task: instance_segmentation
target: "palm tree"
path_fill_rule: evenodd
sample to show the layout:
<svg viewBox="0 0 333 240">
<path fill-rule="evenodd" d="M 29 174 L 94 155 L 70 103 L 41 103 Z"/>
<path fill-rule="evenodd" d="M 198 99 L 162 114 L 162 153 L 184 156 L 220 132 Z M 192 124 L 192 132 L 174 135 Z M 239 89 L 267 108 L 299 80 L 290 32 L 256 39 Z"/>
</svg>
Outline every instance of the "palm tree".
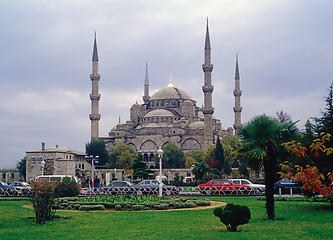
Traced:
<svg viewBox="0 0 333 240">
<path fill-rule="evenodd" d="M 288 141 L 288 137 L 292 133 L 289 131 L 294 124 L 286 123 L 280 123 L 277 119 L 263 115 L 254 118 L 240 129 L 239 134 L 243 141 L 244 147 L 239 151 L 247 154 L 252 160 L 262 162 L 264 168 L 266 191 L 266 207 L 267 217 L 269 220 L 273 220 L 275 216 L 274 211 L 274 186 L 276 171 L 277 160 L 282 150 L 281 143 Z"/>
</svg>

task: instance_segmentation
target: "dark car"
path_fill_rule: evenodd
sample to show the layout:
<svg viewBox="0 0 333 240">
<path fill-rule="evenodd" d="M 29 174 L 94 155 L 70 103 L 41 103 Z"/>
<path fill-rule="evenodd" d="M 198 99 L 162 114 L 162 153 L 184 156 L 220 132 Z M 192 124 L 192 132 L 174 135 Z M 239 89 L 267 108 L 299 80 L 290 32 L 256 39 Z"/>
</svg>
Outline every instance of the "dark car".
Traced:
<svg viewBox="0 0 333 240">
<path fill-rule="evenodd" d="M 136 195 L 159 195 L 159 181 L 154 179 L 155 180 L 148 179 L 147 180 L 143 180 L 139 182 L 139 183 L 132 186 L 133 190 L 134 190 L 133 194 Z M 162 184 L 162 194 L 165 195 L 175 195 L 179 194 L 179 190 L 176 186 L 170 185 L 165 185 L 163 182 Z"/>
<path fill-rule="evenodd" d="M 130 182 L 126 181 L 112 181 L 110 184 L 100 189 L 101 191 L 108 195 L 124 195 L 131 194 L 132 190 L 133 191 L 131 187 L 134 185 Z"/>
<path fill-rule="evenodd" d="M 241 184 L 235 184 L 230 181 L 226 179 L 213 179 L 204 184 L 200 184 L 198 185 L 199 191 L 201 194 L 205 194 L 209 195 L 214 194 L 222 195 L 239 194 L 246 194 L 251 188 L 250 186 Z"/>
<path fill-rule="evenodd" d="M 301 193 L 301 185 L 300 185 L 293 179 L 283 178 L 274 184 L 274 189 L 275 187 L 276 191 L 279 195 L 284 194 L 289 194 L 291 195 L 297 193 Z"/>
<path fill-rule="evenodd" d="M 9 196 L 13 195 L 14 192 L 14 188 L 10 186 L 6 183 L 4 182 L 0 182 L 0 196 Z"/>
</svg>

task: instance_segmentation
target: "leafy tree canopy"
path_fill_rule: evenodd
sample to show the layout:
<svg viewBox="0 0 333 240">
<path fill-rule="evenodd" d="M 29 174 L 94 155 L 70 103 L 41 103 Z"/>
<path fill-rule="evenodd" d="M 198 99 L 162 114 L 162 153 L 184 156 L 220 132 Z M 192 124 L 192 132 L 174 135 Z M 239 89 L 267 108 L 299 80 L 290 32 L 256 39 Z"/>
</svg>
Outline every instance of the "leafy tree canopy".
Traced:
<svg viewBox="0 0 333 240">
<path fill-rule="evenodd" d="M 109 153 L 109 161 L 107 164 L 107 168 L 116 168 L 127 169 L 131 166 L 133 162 L 135 157 L 137 154 L 131 146 L 121 143 L 113 147 Z"/>
<path fill-rule="evenodd" d="M 197 162 L 204 162 L 205 160 L 205 151 L 201 150 L 190 150 L 189 152 L 185 153 L 186 162 L 185 165 L 186 168 L 189 168 Z"/>
<path fill-rule="evenodd" d="M 180 148 L 176 145 L 173 143 L 169 143 L 163 148 L 164 154 L 163 152 L 162 164 L 163 166 L 162 167 L 167 169 L 178 168 L 185 168 L 185 161 L 186 163 L 185 155 L 181 148 Z M 158 158 L 154 157 L 156 166 L 159 166 L 159 162 Z"/>
<path fill-rule="evenodd" d="M 134 159 L 132 166 L 133 172 L 134 170 L 133 178 L 135 179 L 140 178 L 141 180 L 150 178 L 153 171 L 147 167 L 146 163 L 144 161 L 142 154 L 137 154 Z"/>
</svg>

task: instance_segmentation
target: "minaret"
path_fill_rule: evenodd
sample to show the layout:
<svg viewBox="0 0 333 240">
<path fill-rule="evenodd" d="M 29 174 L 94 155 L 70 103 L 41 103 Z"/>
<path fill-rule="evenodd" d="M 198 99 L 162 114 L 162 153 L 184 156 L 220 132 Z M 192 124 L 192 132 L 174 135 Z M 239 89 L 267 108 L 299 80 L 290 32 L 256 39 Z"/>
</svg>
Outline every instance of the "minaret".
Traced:
<svg viewBox="0 0 333 240">
<path fill-rule="evenodd" d="M 144 89 L 144 93 L 143 100 L 145 104 L 148 100 L 149 101 L 150 98 L 149 93 L 149 83 L 148 74 L 148 70 L 147 61 L 146 64 L 146 69 L 145 78 Z"/>
<path fill-rule="evenodd" d="M 203 109 L 204 119 L 204 144 L 203 149 L 208 149 L 213 143 L 213 135 L 212 116 L 213 112 L 214 114 L 214 109 L 212 106 L 212 97 L 213 87 L 211 83 L 211 73 L 213 69 L 213 65 L 211 63 L 211 50 L 209 33 L 208 24 L 208 18 L 207 20 L 206 35 L 204 51 L 205 51 L 204 58 L 205 56 L 205 61 L 203 65 L 202 66 L 204 74 L 204 85 L 202 88 L 204 95 L 204 105 Z"/>
<path fill-rule="evenodd" d="M 235 107 L 233 108 L 235 115 L 235 123 L 233 126 L 235 130 L 235 134 L 237 137 L 237 130 L 242 126 L 241 121 L 241 113 L 242 109 L 240 101 L 240 99 L 242 92 L 240 89 L 240 79 L 238 63 L 238 55 L 236 55 L 236 61 L 235 80 L 235 88 L 233 92 L 235 97 Z"/>
<path fill-rule="evenodd" d="M 91 104 L 91 114 L 89 115 L 91 122 L 91 140 L 98 140 L 99 138 L 99 121 L 101 117 L 99 113 L 99 101 L 101 96 L 98 92 L 98 85 L 100 78 L 100 74 L 98 74 L 98 56 L 96 38 L 96 33 L 95 31 L 94 45 L 92 59 L 92 73 L 90 76 L 92 83 L 92 93 L 90 94 Z"/>
</svg>

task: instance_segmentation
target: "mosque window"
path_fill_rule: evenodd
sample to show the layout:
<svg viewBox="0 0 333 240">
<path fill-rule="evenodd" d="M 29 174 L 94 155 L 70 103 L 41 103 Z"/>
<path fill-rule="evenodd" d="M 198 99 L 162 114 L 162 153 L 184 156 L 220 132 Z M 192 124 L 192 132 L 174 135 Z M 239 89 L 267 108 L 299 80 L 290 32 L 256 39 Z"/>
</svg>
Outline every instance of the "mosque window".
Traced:
<svg viewBox="0 0 333 240">
<path fill-rule="evenodd" d="M 190 150 L 194 149 L 197 150 L 201 149 L 200 143 L 196 140 L 191 138 L 192 139 L 187 139 L 182 145 L 182 150 Z"/>
<path fill-rule="evenodd" d="M 145 151 L 154 151 L 158 149 L 158 148 L 155 142 L 151 141 L 152 140 L 148 140 L 144 142 L 141 147 L 140 150 Z"/>
</svg>

